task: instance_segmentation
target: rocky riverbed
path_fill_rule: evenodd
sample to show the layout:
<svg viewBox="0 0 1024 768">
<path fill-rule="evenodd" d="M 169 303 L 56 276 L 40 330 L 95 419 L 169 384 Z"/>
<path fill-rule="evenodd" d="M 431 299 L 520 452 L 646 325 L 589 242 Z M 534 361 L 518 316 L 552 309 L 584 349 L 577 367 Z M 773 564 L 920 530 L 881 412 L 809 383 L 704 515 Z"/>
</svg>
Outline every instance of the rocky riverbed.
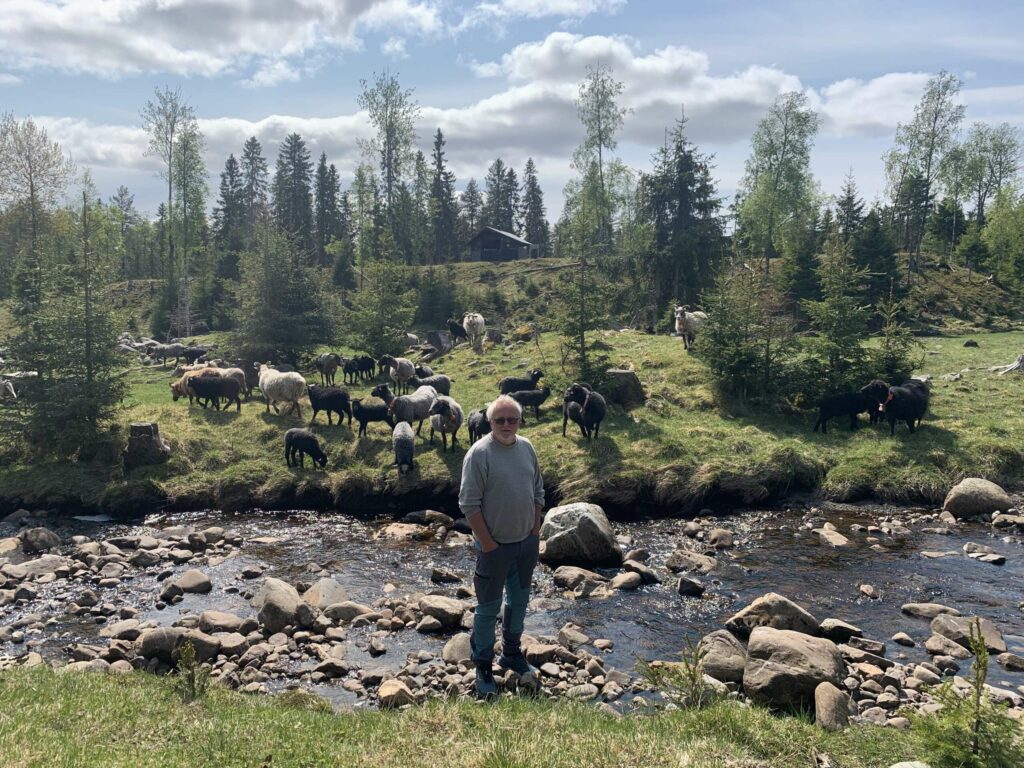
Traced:
<svg viewBox="0 0 1024 768">
<path fill-rule="evenodd" d="M 541 671 L 535 680 L 502 676 L 506 688 L 528 687 L 546 694 L 599 701 L 620 711 L 658 699 L 634 669 L 636 658 L 674 660 L 688 635 L 708 634 L 708 669 L 724 691 L 777 705 L 818 705 L 820 721 L 840 725 L 850 717 L 904 727 L 901 706 L 930 707 L 929 685 L 970 672 L 964 634 L 965 617 L 982 616 L 993 657 L 991 694 L 1021 712 L 1024 672 L 1022 521 L 1009 506 L 1000 517 L 966 523 L 938 510 L 808 503 L 784 510 L 748 511 L 699 518 L 610 524 L 622 566 L 580 568 L 552 563 L 539 567 L 528 625 L 527 656 Z M 209 511 L 150 517 L 135 525 L 90 518 L 58 520 L 41 513 L 17 513 L 0 524 L 0 665 L 44 663 L 119 673 L 168 671 L 185 636 L 221 682 L 252 693 L 302 686 L 345 706 L 399 706 L 433 696 L 468 694 L 472 683 L 466 629 L 471 625 L 473 549 L 461 526 L 443 513 L 418 513 L 400 522 L 310 512 L 225 514 Z"/>
</svg>

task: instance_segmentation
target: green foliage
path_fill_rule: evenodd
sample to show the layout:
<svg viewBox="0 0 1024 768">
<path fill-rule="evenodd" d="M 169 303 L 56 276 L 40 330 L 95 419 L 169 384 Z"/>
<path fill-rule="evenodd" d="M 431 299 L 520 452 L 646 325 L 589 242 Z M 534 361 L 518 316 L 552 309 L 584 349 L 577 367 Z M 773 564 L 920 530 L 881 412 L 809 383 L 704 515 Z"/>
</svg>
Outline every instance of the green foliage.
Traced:
<svg viewBox="0 0 1024 768">
<path fill-rule="evenodd" d="M 850 246 L 853 264 L 856 268 L 864 270 L 865 274 L 859 284 L 862 288 L 862 295 L 866 303 L 873 305 L 877 304 L 896 291 L 898 279 L 898 265 L 895 246 L 877 211 L 872 210 L 864 219 Z"/>
<path fill-rule="evenodd" d="M 943 708 L 933 715 L 910 712 L 912 728 L 919 742 L 923 758 L 934 768 L 1016 768 L 1024 763 L 1024 736 L 1019 725 L 1005 714 L 1004 707 L 991 702 L 985 690 L 985 685 L 989 669 L 989 654 L 982 637 L 979 620 L 975 619 L 970 626 L 969 646 L 975 656 L 972 676 L 968 679 L 969 689 L 963 694 L 949 681 L 931 691 Z"/>
<path fill-rule="evenodd" d="M 403 288 L 407 283 L 406 269 L 387 260 L 369 264 L 364 271 L 364 282 L 361 290 L 351 296 L 351 308 L 343 310 L 343 321 L 348 333 L 348 344 L 354 348 L 367 351 L 374 356 L 400 353 L 404 348 L 403 334 L 410 326 L 416 309 L 416 292 Z"/>
<path fill-rule="evenodd" d="M 696 640 L 687 634 L 683 648 L 680 653 L 681 661 L 672 663 L 657 662 L 651 663 L 638 657 L 637 664 L 638 671 L 645 682 L 662 692 L 667 699 L 678 707 L 686 709 L 698 709 L 706 707 L 713 703 L 717 697 L 715 691 L 707 682 L 704 675 L 704 662 L 707 652 L 700 639 Z"/>
<path fill-rule="evenodd" d="M 415 316 L 416 323 L 438 328 L 443 327 L 446 320 L 457 315 L 458 301 L 454 272 L 450 269 L 436 268 L 428 268 L 422 273 L 419 283 L 419 299 Z"/>
<path fill-rule="evenodd" d="M 605 377 L 605 372 L 609 367 L 608 355 L 595 343 L 594 331 L 604 326 L 608 318 L 607 311 L 611 294 L 609 286 L 597 273 L 597 269 L 582 258 L 580 263 L 567 274 L 561 293 L 562 302 L 555 307 L 555 324 L 562 338 L 562 368 L 570 376 L 590 382 L 597 387 Z"/>
<path fill-rule="evenodd" d="M 183 703 L 188 704 L 200 700 L 206 696 L 210 682 L 209 670 L 197 662 L 195 648 L 191 639 L 187 639 L 177 653 L 177 667 L 173 684 L 174 690 L 180 697 Z"/>
<path fill-rule="evenodd" d="M 986 243 L 976 222 L 971 222 L 966 232 L 961 239 L 957 249 L 957 255 L 962 264 L 969 270 L 980 270 L 988 267 L 989 251 Z"/>
<path fill-rule="evenodd" d="M 821 295 L 821 284 L 818 272 L 818 246 L 819 238 L 817 216 L 814 211 L 811 217 L 803 226 L 792 226 L 790 236 L 786 238 L 783 250 L 783 260 L 780 277 L 780 286 L 796 307 L 803 300 L 818 300 Z"/>
<path fill-rule="evenodd" d="M 903 309 L 903 304 L 891 295 L 876 308 L 881 322 L 881 326 L 878 346 L 869 352 L 875 376 L 895 385 L 907 380 L 915 368 L 920 366 L 923 360 L 919 352 L 921 345 L 912 335 L 909 329 L 898 319 Z"/>
<path fill-rule="evenodd" d="M 987 224 L 982 234 L 983 240 L 989 253 L 989 262 L 1001 284 L 1020 292 L 1024 284 L 1024 199 L 1016 199 L 1012 192 L 1006 190 L 996 196 L 996 201 L 989 211 Z"/>
</svg>

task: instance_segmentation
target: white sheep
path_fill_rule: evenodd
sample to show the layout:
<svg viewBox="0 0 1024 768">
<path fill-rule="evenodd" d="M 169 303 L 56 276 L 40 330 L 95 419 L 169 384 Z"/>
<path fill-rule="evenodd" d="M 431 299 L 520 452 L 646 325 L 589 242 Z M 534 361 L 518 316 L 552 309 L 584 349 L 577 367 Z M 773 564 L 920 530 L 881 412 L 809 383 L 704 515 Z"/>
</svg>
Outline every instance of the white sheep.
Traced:
<svg viewBox="0 0 1024 768">
<path fill-rule="evenodd" d="M 405 394 L 408 390 L 408 380 L 415 375 L 415 365 L 408 358 L 396 358 L 390 355 L 382 355 L 377 364 L 382 367 L 388 367 L 390 377 L 396 384 L 397 394 Z"/>
<path fill-rule="evenodd" d="M 691 349 L 695 341 L 696 333 L 707 323 L 708 318 L 707 314 L 701 311 L 697 311 L 691 312 L 688 305 L 675 306 L 675 327 L 676 331 L 683 339 L 684 346 L 687 350 Z"/>
<path fill-rule="evenodd" d="M 462 408 L 453 398 L 445 396 L 438 396 L 430 408 L 430 441 L 432 445 L 435 431 L 441 433 L 443 444 L 443 451 L 447 451 L 447 436 L 451 433 L 452 441 L 452 451 L 455 450 L 457 434 L 464 420 Z"/>
<path fill-rule="evenodd" d="M 272 404 L 276 413 L 280 413 L 277 402 L 292 403 L 289 412 L 296 412 L 301 419 L 301 407 L 298 400 L 307 392 L 306 380 L 298 372 L 283 372 L 272 369 L 268 364 L 258 364 L 259 376 L 259 387 L 264 397 L 266 405 L 266 413 Z"/>
<path fill-rule="evenodd" d="M 416 434 L 420 433 L 423 421 L 428 418 L 430 409 L 438 395 L 436 390 L 430 386 L 420 386 L 410 395 L 396 397 L 390 390 L 387 384 L 376 385 L 370 394 L 381 399 L 387 404 L 389 410 L 395 421 L 404 421 L 411 425 L 414 421 L 418 422 Z"/>
<path fill-rule="evenodd" d="M 481 314 L 474 312 L 468 312 L 464 314 L 463 323 L 463 327 L 473 348 L 478 348 L 482 342 L 486 327 L 484 318 Z"/>
</svg>

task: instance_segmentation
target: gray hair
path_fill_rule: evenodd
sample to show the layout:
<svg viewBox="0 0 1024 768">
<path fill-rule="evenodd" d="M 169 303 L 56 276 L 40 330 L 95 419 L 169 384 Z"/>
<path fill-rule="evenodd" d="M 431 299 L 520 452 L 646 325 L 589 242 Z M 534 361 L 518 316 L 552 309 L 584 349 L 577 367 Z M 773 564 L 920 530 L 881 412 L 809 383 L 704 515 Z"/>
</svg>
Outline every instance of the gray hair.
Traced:
<svg viewBox="0 0 1024 768">
<path fill-rule="evenodd" d="M 487 406 L 485 415 L 488 422 L 490 422 L 494 411 L 500 406 L 510 406 L 515 409 L 518 416 L 522 417 L 522 408 L 521 404 L 509 395 L 503 394 L 498 397 Z"/>
</svg>

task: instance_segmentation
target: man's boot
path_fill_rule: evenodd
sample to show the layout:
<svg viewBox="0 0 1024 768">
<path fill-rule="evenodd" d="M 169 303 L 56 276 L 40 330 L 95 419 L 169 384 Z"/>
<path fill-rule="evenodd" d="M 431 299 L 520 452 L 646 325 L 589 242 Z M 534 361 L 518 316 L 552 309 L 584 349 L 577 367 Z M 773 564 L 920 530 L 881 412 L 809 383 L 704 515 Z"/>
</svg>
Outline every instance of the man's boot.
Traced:
<svg viewBox="0 0 1024 768">
<path fill-rule="evenodd" d="M 521 676 L 533 675 L 536 676 L 537 671 L 533 666 L 529 664 L 521 650 L 520 639 L 504 636 L 502 644 L 502 653 L 498 660 L 498 665 L 503 669 L 511 670 Z"/>
<path fill-rule="evenodd" d="M 475 683 L 476 693 L 479 698 L 486 699 L 496 696 L 497 692 L 497 685 L 494 679 L 492 669 L 492 665 L 490 661 L 487 662 L 477 662 Z"/>
</svg>

